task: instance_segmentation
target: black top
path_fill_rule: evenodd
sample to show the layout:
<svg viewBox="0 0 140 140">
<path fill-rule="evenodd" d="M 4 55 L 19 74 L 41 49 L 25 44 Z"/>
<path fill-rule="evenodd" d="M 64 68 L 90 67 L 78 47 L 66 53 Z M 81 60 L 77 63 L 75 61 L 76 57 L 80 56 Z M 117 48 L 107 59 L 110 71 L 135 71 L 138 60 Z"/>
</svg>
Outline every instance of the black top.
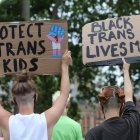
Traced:
<svg viewBox="0 0 140 140">
<path fill-rule="evenodd" d="M 100 125 L 96 127 L 91 129 L 87 134 L 85 140 L 139 140 L 140 126 L 140 116 L 134 104 L 135 103 L 128 101 L 130 102 L 126 102 L 124 108 L 123 112 L 123 116 L 121 117 L 114 117 L 107 120 Z"/>
</svg>

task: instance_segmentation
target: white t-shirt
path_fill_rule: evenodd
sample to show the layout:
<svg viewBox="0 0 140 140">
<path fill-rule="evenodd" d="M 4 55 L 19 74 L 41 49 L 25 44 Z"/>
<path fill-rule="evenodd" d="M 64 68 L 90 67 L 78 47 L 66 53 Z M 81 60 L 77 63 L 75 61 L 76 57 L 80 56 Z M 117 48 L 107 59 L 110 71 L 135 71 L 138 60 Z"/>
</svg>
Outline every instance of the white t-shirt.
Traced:
<svg viewBox="0 0 140 140">
<path fill-rule="evenodd" d="M 32 113 L 34 114 L 27 115 L 23 115 L 19 114 L 13 115 L 9 118 L 9 126 L 10 140 L 48 140 L 47 128 L 47 124 L 46 120 L 45 115 L 44 113 L 40 114 L 38 114 Z"/>
</svg>

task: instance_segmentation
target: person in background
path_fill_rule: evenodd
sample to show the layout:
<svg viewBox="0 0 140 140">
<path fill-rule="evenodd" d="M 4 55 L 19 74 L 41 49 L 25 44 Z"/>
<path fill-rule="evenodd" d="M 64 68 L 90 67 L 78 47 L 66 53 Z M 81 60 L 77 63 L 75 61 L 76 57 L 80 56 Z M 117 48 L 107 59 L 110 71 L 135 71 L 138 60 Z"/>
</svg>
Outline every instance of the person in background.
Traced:
<svg viewBox="0 0 140 140">
<path fill-rule="evenodd" d="M 66 106 L 62 115 L 58 121 L 55 125 L 53 129 L 52 135 L 52 139 L 50 140 L 82 140 L 82 130 L 80 124 L 75 121 L 67 116 L 67 113 L 69 106 L 70 95 L 69 94 L 69 98 L 68 98 Z M 57 91 L 53 96 L 53 102 L 55 105 L 55 102 L 60 95 L 60 91 Z"/>
<path fill-rule="evenodd" d="M 125 62 L 124 57 L 123 59 L 123 63 L 124 83 L 124 89 L 114 86 L 110 86 L 104 87 L 102 91 L 99 95 L 99 100 L 101 104 L 103 113 L 104 113 L 105 117 L 106 120 L 100 125 L 88 131 L 88 132 L 86 135 L 85 140 L 137 140 L 139 139 L 140 127 L 140 116 L 138 111 L 133 101 L 133 90 L 131 82 L 129 75 L 129 69 L 130 65 Z"/>
<path fill-rule="evenodd" d="M 37 97 L 37 91 L 36 86 L 31 78 L 27 73 L 26 71 L 23 72 L 17 76 L 14 84 L 12 88 L 13 99 L 19 110 L 18 114 L 14 115 L 7 111 L 0 105 L 0 125 L 3 131 L 4 136 L 5 140 L 50 140 L 50 138 L 52 131 L 53 127 L 62 114 L 64 110 L 69 94 L 70 87 L 69 78 L 69 74 L 68 69 L 71 62 L 71 53 L 70 51 L 66 51 L 63 56 L 62 58 L 61 73 L 61 90 L 60 88 L 61 93 L 59 97 L 50 109 L 47 110 L 40 114 L 38 114 L 34 113 L 34 108 Z M 47 84 L 46 87 L 47 89 Z"/>
</svg>

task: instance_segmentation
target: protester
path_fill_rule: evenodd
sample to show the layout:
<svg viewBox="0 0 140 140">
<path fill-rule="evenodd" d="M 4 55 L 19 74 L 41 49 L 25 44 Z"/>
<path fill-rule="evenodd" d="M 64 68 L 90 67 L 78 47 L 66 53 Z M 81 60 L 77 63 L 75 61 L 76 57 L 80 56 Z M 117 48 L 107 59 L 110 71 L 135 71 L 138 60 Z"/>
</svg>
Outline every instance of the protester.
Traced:
<svg viewBox="0 0 140 140">
<path fill-rule="evenodd" d="M 126 63 L 124 59 L 123 58 L 123 62 L 124 82 L 124 89 L 120 89 L 122 88 L 107 86 L 109 87 L 104 87 L 102 92 L 99 94 L 99 98 L 102 108 L 106 120 L 100 125 L 96 127 L 91 129 L 86 135 L 86 136 L 85 140 L 137 140 L 139 139 L 140 125 L 140 116 L 136 107 L 134 103 L 133 102 L 133 93 L 131 81 L 129 75 L 129 67 L 130 65 Z"/>
<path fill-rule="evenodd" d="M 0 107 L 0 125 L 4 131 L 4 136 L 5 140 L 50 140 L 51 132 L 52 134 L 52 129 L 54 125 L 57 121 L 63 112 L 69 95 L 70 86 L 69 82 L 69 78 L 68 67 L 71 62 L 71 55 L 70 51 L 66 51 L 63 56 L 62 59 L 61 72 L 62 70 L 61 85 L 61 93 L 59 97 L 50 109 L 47 110 L 41 114 L 35 114 L 34 111 L 35 102 L 37 98 L 37 92 L 36 87 L 33 81 L 30 76 L 26 73 L 19 74 L 12 88 L 12 92 L 14 101 L 18 108 L 19 112 L 18 114 L 14 115 L 7 111 L 1 106 Z M 47 84 L 46 87 L 47 89 Z"/>
<path fill-rule="evenodd" d="M 66 107 L 64 111 L 62 116 L 61 116 L 59 120 L 56 124 L 53 129 L 52 138 L 52 140 L 82 140 L 82 132 L 80 124 L 75 121 L 67 116 L 67 112 L 68 110 L 70 97 L 69 97 L 67 102 Z M 56 100 L 60 95 L 60 91 L 57 91 L 53 96 L 53 102 L 54 104 Z"/>
</svg>

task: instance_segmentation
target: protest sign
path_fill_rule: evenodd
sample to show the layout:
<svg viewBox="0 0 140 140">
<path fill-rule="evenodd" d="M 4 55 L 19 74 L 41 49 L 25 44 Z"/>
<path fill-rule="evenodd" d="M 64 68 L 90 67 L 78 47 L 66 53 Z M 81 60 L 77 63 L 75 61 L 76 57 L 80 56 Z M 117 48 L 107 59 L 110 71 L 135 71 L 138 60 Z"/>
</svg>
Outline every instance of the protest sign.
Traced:
<svg viewBox="0 0 140 140">
<path fill-rule="evenodd" d="M 20 72 L 22 69 L 26 69 L 28 73 L 37 74 L 59 74 L 61 70 L 61 61 L 62 55 L 67 48 L 68 47 L 67 30 L 67 22 L 65 21 L 57 20 L 59 21 L 53 20 L 49 20 L 51 21 L 43 21 L 21 22 L 1 22 L 0 25 L 0 75 L 7 74 L 11 74 Z"/>
<path fill-rule="evenodd" d="M 82 40 L 83 46 L 82 51 L 83 63 L 86 65 L 91 66 L 110 65 L 114 65 L 122 63 L 122 59 L 120 58 L 124 57 L 127 63 L 136 63 L 140 62 L 140 22 L 139 24 L 140 19 L 140 15 L 136 15 L 138 16 L 128 16 L 103 20 L 101 21 L 96 21 L 85 25 L 82 30 Z"/>
</svg>

